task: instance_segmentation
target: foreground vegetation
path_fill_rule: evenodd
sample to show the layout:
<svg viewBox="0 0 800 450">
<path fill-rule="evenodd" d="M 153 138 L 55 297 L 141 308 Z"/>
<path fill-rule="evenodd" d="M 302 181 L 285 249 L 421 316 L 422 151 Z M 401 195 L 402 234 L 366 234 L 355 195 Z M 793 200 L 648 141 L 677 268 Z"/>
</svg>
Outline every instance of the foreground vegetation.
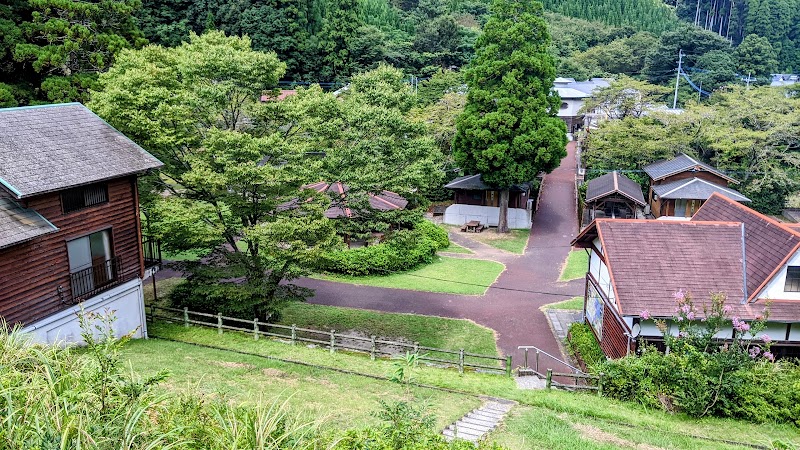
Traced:
<svg viewBox="0 0 800 450">
<path fill-rule="evenodd" d="M 321 279 L 363 285 L 390 288 L 468 295 L 482 295 L 493 284 L 504 268 L 502 264 L 491 261 L 475 259 L 464 259 L 435 256 L 431 264 L 410 271 L 384 275 L 354 277 L 345 275 L 327 274 L 315 276 Z"/>
<path fill-rule="evenodd" d="M 584 278 L 588 269 L 589 257 L 585 250 L 579 249 L 581 250 L 574 250 L 569 253 L 566 260 L 563 265 L 559 279 L 559 281 L 567 281 Z"/>
<path fill-rule="evenodd" d="M 530 233 L 529 229 L 512 229 L 507 233 L 497 233 L 493 227 L 480 233 L 462 233 L 463 236 L 478 242 L 509 252 L 519 254 L 523 254 L 527 244 Z M 460 227 L 455 226 L 451 226 L 451 231 L 460 233 Z"/>
<path fill-rule="evenodd" d="M 489 437 L 512 448 L 593 448 L 604 449 L 648 445 L 666 448 L 699 449 L 732 449 L 753 444 L 773 448 L 773 442 L 796 446 L 800 445 L 800 433 L 796 427 L 768 423 L 756 424 L 736 420 L 712 418 L 692 419 L 681 413 L 667 413 L 630 402 L 621 402 L 601 397 L 555 391 L 520 391 L 513 380 L 503 376 L 469 372 L 459 376 L 458 371 L 421 366 L 414 370 L 412 377 L 414 382 L 477 394 L 490 395 L 516 400 L 521 403 L 502 428 Z M 172 339 L 233 349 L 246 352 L 357 372 L 387 379 L 397 370 L 397 360 L 380 359 L 372 363 L 364 356 L 337 352 L 331 356 L 327 350 L 313 349 L 263 340 L 255 341 L 249 336 L 231 332 L 220 336 L 214 330 L 194 328 L 185 329 L 181 326 L 157 324 L 151 327 L 151 334 Z M 152 352 L 147 349 L 148 343 L 136 343 L 142 346 L 131 357 L 135 361 L 147 358 Z M 180 387 L 188 385 L 182 375 L 175 375 L 170 384 Z M 186 365 L 188 371 L 197 371 L 197 363 L 177 362 Z M 194 352 L 195 346 L 180 346 L 183 352 Z M 279 369 L 291 373 L 293 365 L 282 365 Z M 246 355 L 230 355 L 230 361 L 238 361 Z M 213 365 L 202 370 L 223 370 Z M 343 383 L 358 383 L 342 377 Z M 621 438 L 613 442 L 609 437 Z"/>
</svg>

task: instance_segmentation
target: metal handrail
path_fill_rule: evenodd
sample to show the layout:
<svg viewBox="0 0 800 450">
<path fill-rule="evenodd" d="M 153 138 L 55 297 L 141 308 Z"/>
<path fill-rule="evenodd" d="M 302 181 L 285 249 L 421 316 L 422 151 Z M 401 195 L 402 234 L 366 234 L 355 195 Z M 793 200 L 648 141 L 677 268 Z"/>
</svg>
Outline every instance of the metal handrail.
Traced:
<svg viewBox="0 0 800 450">
<path fill-rule="evenodd" d="M 552 359 L 569 368 L 576 374 L 583 375 L 587 373 L 578 368 L 573 366 L 565 361 L 550 354 L 542 350 L 535 346 L 517 346 L 518 350 L 524 350 L 524 367 L 530 370 L 530 366 L 528 364 L 528 354 L 529 350 L 533 349 L 536 353 L 534 373 L 535 372 L 538 374 L 543 375 L 539 370 L 539 355 L 541 354 Z"/>
<path fill-rule="evenodd" d="M 79 301 L 92 296 L 120 283 L 122 280 L 123 268 L 119 257 L 113 257 L 100 263 L 98 263 L 84 269 L 70 273 L 70 279 L 73 296 L 73 301 Z"/>
<path fill-rule="evenodd" d="M 160 241 L 150 236 L 145 235 L 142 239 L 142 245 L 144 264 L 146 270 L 152 267 L 159 266 L 162 264 L 162 255 L 160 245 Z"/>
</svg>

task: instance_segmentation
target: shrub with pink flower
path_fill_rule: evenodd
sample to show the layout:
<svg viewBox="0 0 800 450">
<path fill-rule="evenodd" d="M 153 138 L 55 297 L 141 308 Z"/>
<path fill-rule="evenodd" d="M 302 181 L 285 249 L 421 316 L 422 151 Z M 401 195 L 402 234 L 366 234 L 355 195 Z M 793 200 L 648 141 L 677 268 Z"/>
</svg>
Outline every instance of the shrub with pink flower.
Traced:
<svg viewBox="0 0 800 450">
<path fill-rule="evenodd" d="M 651 317 L 651 316 L 648 310 L 644 310 L 640 312 L 640 315 L 641 319 L 646 320 L 650 319 Z"/>
</svg>

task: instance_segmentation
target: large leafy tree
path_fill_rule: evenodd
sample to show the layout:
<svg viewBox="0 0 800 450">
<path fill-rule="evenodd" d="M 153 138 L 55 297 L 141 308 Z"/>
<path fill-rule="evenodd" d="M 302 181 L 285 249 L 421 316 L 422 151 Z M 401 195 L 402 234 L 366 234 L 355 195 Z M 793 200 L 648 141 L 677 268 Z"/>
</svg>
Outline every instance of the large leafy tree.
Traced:
<svg viewBox="0 0 800 450">
<path fill-rule="evenodd" d="M 467 101 L 464 112 L 457 121 L 457 132 L 453 144 L 455 158 L 467 173 L 482 173 L 484 182 L 501 190 L 498 232 L 508 232 L 507 217 L 510 187 L 516 184 L 533 180 L 539 172 L 554 170 L 566 153 L 566 126 L 556 115 L 560 102 L 558 95 L 551 90 L 555 75 L 554 61 L 548 52 L 550 40 L 540 3 L 535 1 L 497 0 L 492 4 L 492 14 L 476 44 L 476 55 L 464 74 L 468 87 Z"/>
<path fill-rule="evenodd" d="M 408 113 L 415 100 L 411 87 L 405 83 L 402 72 L 392 67 L 382 65 L 376 69 L 354 77 L 349 90 L 339 98 L 316 87 L 300 90 L 298 94 L 274 106 L 292 115 L 291 126 L 282 128 L 289 143 L 313 154 L 316 158 L 306 160 L 307 179 L 311 182 L 341 182 L 350 188 L 346 196 L 338 196 L 332 192 L 330 200 L 351 211 L 354 216 L 335 220 L 339 233 L 362 237 L 376 231 L 386 231 L 392 226 L 410 227 L 420 218 L 416 207 L 425 205 L 424 193 L 442 182 L 442 156 L 423 124 L 409 117 Z M 410 201 L 405 211 L 387 213 L 378 212 L 369 206 L 369 195 L 380 193 L 385 190 L 397 193 Z"/>
<path fill-rule="evenodd" d="M 774 72 L 778 65 L 777 54 L 767 38 L 758 36 L 757 34 L 748 34 L 737 48 L 735 53 L 738 60 L 738 64 L 737 68 L 742 75 L 746 74 L 758 77 L 769 77 Z"/>
<path fill-rule="evenodd" d="M 282 301 L 300 298 L 309 293 L 283 282 L 308 273 L 322 253 L 338 243 L 331 222 L 322 216 L 327 203 L 323 200 L 298 201 L 305 168 L 305 148 L 289 144 L 281 127 L 292 121 L 287 113 L 259 114 L 254 110 L 273 106 L 255 104 L 260 94 L 275 84 L 285 67 L 272 53 L 253 52 L 249 38 L 226 37 L 223 32 L 209 32 L 201 36 L 192 35 L 189 42 L 170 49 L 152 45 L 138 51 L 123 51 L 112 69 L 100 77 L 101 90 L 95 92 L 89 107 L 166 163 L 156 186 L 168 195 L 158 195 L 148 207 L 154 219 L 154 230 L 169 249 L 211 252 L 201 263 L 188 267 L 192 273 L 181 294 L 199 308 L 220 308 L 226 313 L 264 315 L 274 311 Z"/>
<path fill-rule="evenodd" d="M 586 100 L 583 107 L 583 112 L 589 112 L 597 110 L 601 111 L 606 117 L 622 119 L 629 117 L 640 117 L 645 114 L 648 109 L 656 105 L 663 104 L 665 96 L 670 92 L 670 88 L 651 84 L 622 75 L 608 86 L 597 90 L 592 97 Z"/>
</svg>

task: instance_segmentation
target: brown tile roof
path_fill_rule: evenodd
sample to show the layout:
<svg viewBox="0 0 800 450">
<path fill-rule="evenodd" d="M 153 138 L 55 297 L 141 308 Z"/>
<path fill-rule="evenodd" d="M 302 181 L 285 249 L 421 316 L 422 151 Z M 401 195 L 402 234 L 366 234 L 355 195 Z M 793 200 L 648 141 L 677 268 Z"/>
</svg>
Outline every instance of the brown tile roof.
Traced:
<svg viewBox="0 0 800 450">
<path fill-rule="evenodd" d="M 646 205 L 641 188 L 638 183 L 615 171 L 593 179 L 588 182 L 585 201 L 589 203 L 612 194 L 618 193 L 628 198 L 638 204 L 642 206 Z"/>
<path fill-rule="evenodd" d="M 66 188 L 143 172 L 149 169 L 161 167 L 162 163 L 78 102 L 65 104 L 0 109 L 0 183 L 18 199 Z"/>
<path fill-rule="evenodd" d="M 597 219 L 596 225 L 614 285 L 617 300 L 624 315 L 637 315 L 645 309 L 656 317 L 672 316 L 675 306 L 674 293 L 681 290 L 691 292 L 697 299 L 708 299 L 710 292 L 725 292 L 732 305 L 739 305 L 743 297 L 743 277 L 741 225 L 733 223 L 705 223 L 650 220 L 621 220 Z"/>
<path fill-rule="evenodd" d="M 346 194 L 349 190 L 349 187 L 339 182 L 333 183 L 329 183 L 322 181 L 316 183 L 303 186 L 302 189 L 311 189 L 323 194 L 323 192 L 340 196 L 341 200 L 341 205 L 332 205 L 325 213 L 326 217 L 332 218 L 345 217 L 352 217 L 356 214 L 346 206 Z M 407 205 L 408 201 L 400 195 L 390 191 L 384 190 L 377 194 L 369 194 L 369 203 L 371 208 L 381 211 L 400 210 L 404 209 Z"/>
<path fill-rule="evenodd" d="M 691 222 L 712 221 L 724 221 L 740 223 L 744 225 L 745 238 L 745 250 L 747 285 L 748 298 L 752 300 L 772 277 L 800 247 L 800 232 L 725 197 L 719 194 L 713 194 L 692 217 Z"/>
</svg>

